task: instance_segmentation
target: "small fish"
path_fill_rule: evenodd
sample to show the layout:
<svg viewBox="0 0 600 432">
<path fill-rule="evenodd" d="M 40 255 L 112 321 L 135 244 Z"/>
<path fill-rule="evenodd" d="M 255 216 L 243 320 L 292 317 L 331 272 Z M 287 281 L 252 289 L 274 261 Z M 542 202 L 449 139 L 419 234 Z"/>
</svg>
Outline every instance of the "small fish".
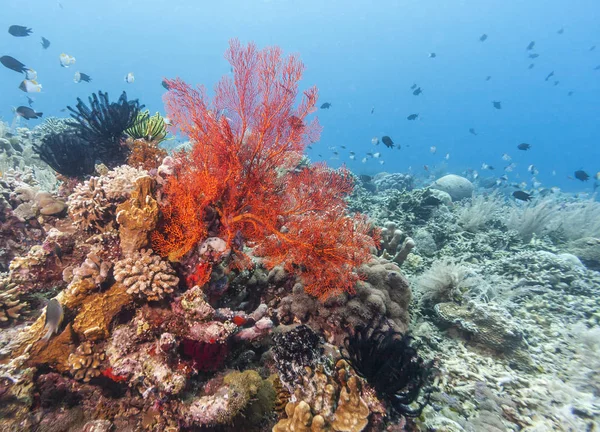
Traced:
<svg viewBox="0 0 600 432">
<path fill-rule="evenodd" d="M 375 109 L 374 106 L 371 108 L 370 114 L 373 114 Z"/>
<path fill-rule="evenodd" d="M 529 150 L 531 147 L 531 145 L 527 143 L 522 143 L 517 146 L 517 148 L 520 150 L 526 151 Z"/>
<path fill-rule="evenodd" d="M 533 69 L 535 66 L 534 62 L 533 64 L 532 62 L 528 67 L 528 69 Z"/>
<path fill-rule="evenodd" d="M 29 68 L 25 71 L 26 77 L 26 79 L 31 80 L 36 80 L 37 78 L 37 72 L 34 70 Z"/>
<path fill-rule="evenodd" d="M 26 96 L 28 101 L 28 105 L 31 107 L 35 101 L 31 98 L 32 97 Z"/>
<path fill-rule="evenodd" d="M 42 88 L 42 85 L 38 83 L 34 80 L 23 80 L 19 86 L 20 87 L 18 88 L 27 93 L 30 93 L 41 92 Z"/>
<path fill-rule="evenodd" d="M 125 76 L 124 80 L 127 84 L 131 84 L 134 83 L 135 79 L 134 74 L 131 72 L 130 72 Z"/>
<path fill-rule="evenodd" d="M 493 76 L 488 75 L 486 78 L 486 81 L 490 81 L 492 77 Z"/>
<path fill-rule="evenodd" d="M 74 76 L 74 82 L 77 83 L 82 82 L 80 81 L 88 82 L 88 83 L 92 80 L 90 76 L 84 73 L 78 72 L 76 72 Z"/>
<path fill-rule="evenodd" d="M 353 154 L 352 153 L 349 157 L 349 159 L 354 160 L 356 159 L 356 156 Z"/>
<path fill-rule="evenodd" d="M 385 163 L 385 161 L 383 160 L 381 160 L 379 161 L 380 165 L 386 164 Z"/>
<path fill-rule="evenodd" d="M 379 158 L 381 155 L 381 153 L 377 152 L 373 154 L 374 159 L 375 158 Z"/>
<path fill-rule="evenodd" d="M 367 158 L 365 156 L 361 161 L 362 163 L 366 163 L 367 162 Z"/>
<path fill-rule="evenodd" d="M 412 90 L 414 90 L 417 86 L 417 84 L 415 83 L 409 88 Z"/>
<path fill-rule="evenodd" d="M 429 166 L 427 165 L 423 165 L 423 169 L 426 171 L 429 171 Z"/>
<path fill-rule="evenodd" d="M 493 101 L 492 103 L 494 108 L 500 110 L 498 109 L 502 109 L 501 102 L 499 101 Z"/>
<path fill-rule="evenodd" d="M 382 139 L 383 144 L 387 147 L 389 148 L 393 148 L 394 146 L 394 144 L 392 140 L 389 136 L 383 136 Z"/>
<path fill-rule="evenodd" d="M 504 168 L 505 173 L 506 172 L 512 172 L 516 166 L 516 164 L 512 163 L 508 165 Z"/>
<path fill-rule="evenodd" d="M 589 50 L 590 52 L 595 50 L 596 49 L 596 45 L 594 45 L 590 47 Z"/>
<path fill-rule="evenodd" d="M 539 172 L 536 167 L 532 164 L 528 166 L 528 172 L 530 172 L 534 176 L 538 174 Z"/>
<path fill-rule="evenodd" d="M 485 163 L 482 163 L 481 168 L 483 170 L 493 170 L 496 169 L 492 166 Z"/>
<path fill-rule="evenodd" d="M 0 63 L 6 67 L 7 68 L 20 73 L 26 73 L 26 72 L 28 68 L 22 63 L 14 58 L 10 56 L 4 56 L 0 57 Z"/>
<path fill-rule="evenodd" d="M 595 67 L 594 70 L 600 70 L 600 65 L 599 65 Z"/>
<path fill-rule="evenodd" d="M 327 102 L 323 103 L 320 107 L 322 109 L 329 109 L 332 105 L 331 103 Z"/>
<path fill-rule="evenodd" d="M 355 152 L 354 151 L 350 151 L 349 153 L 351 156 L 355 155 Z"/>
<path fill-rule="evenodd" d="M 554 71 L 552 71 L 546 76 L 545 81 L 548 81 L 553 75 L 554 77 Z"/>
<path fill-rule="evenodd" d="M 561 27 L 557 32 L 557 34 L 562 35 L 564 32 L 564 28 Z"/>
<path fill-rule="evenodd" d="M 170 87 L 167 82 L 166 80 L 162 80 L 161 83 L 162 86 L 167 90 L 171 89 L 170 88 Z"/>
<path fill-rule="evenodd" d="M 407 120 L 416 120 L 419 116 L 419 115 L 417 112 L 416 114 L 412 114 L 407 117 Z"/>
<path fill-rule="evenodd" d="M 373 153 L 369 152 L 365 154 L 369 157 L 373 157 Z"/>
<path fill-rule="evenodd" d="M 474 180 L 476 180 L 479 176 L 479 174 L 475 169 L 472 174 Z"/>
<path fill-rule="evenodd" d="M 531 59 L 535 59 L 539 57 L 539 54 L 535 53 L 531 53 L 533 54 L 530 54 L 527 56 Z"/>
<path fill-rule="evenodd" d="M 556 86 L 561 82 L 557 80 L 558 81 L 554 81 L 553 85 Z"/>
<path fill-rule="evenodd" d="M 428 54 L 428 57 L 431 58 L 436 58 L 437 56 L 438 55 L 434 52 L 432 52 Z"/>
<path fill-rule="evenodd" d="M 430 149 L 430 153 L 435 154 L 437 150 L 436 146 L 431 146 Z"/>
<path fill-rule="evenodd" d="M 512 160 L 511 156 L 506 153 L 505 152 L 502 156 L 502 159 L 506 161 L 510 161 Z"/>
<path fill-rule="evenodd" d="M 24 37 L 28 36 L 32 33 L 32 29 L 24 26 L 16 25 L 11 25 L 8 30 L 8 34 L 9 32 L 12 36 L 19 37 Z"/>
<path fill-rule="evenodd" d="M 373 145 L 377 145 L 379 144 L 379 140 L 378 137 L 373 137 L 371 141 L 372 146 Z"/>
<path fill-rule="evenodd" d="M 574 174 L 575 178 L 581 181 L 588 181 L 590 177 L 585 171 L 581 170 L 577 170 Z"/>
<path fill-rule="evenodd" d="M 479 39 L 482 43 L 483 42 L 486 40 L 487 40 L 488 36 L 487 34 L 482 34 Z"/>
<path fill-rule="evenodd" d="M 515 199 L 523 201 L 530 201 L 532 200 L 532 196 L 530 194 L 523 191 L 516 191 L 512 193 L 512 195 Z"/>
<path fill-rule="evenodd" d="M 52 334 L 57 333 L 59 329 L 62 322 L 64 316 L 64 312 L 61 304 L 55 299 L 51 299 L 46 306 L 45 325 L 44 329 L 48 331 L 42 339 L 42 340 L 47 341 L 51 338 Z"/>
<path fill-rule="evenodd" d="M 474 128 L 470 128 L 469 131 L 471 134 L 476 136 L 478 135 L 475 130 Z"/>
<path fill-rule="evenodd" d="M 571 96 L 575 93 L 573 91 L 569 91 L 567 94 L 567 96 Z"/>
<path fill-rule="evenodd" d="M 41 44 L 43 48 L 43 49 L 47 49 L 50 45 L 51 44 L 49 40 L 44 37 L 41 37 Z"/>
<path fill-rule="evenodd" d="M 346 146 L 342 145 L 339 147 L 342 149 L 346 149 Z"/>
<path fill-rule="evenodd" d="M 450 158 L 450 153 L 447 153 L 444 158 L 447 160 L 451 159 Z"/>
<path fill-rule="evenodd" d="M 526 50 L 532 50 L 535 45 L 535 41 L 532 41 L 527 45 Z"/>
<path fill-rule="evenodd" d="M 422 92 L 422 91 L 421 87 L 419 87 L 413 91 L 413 95 L 417 96 L 421 94 Z"/>
<path fill-rule="evenodd" d="M 542 185 L 542 183 L 536 179 L 534 178 L 532 178 L 532 184 L 535 189 L 540 188 Z"/>
<path fill-rule="evenodd" d="M 76 60 L 74 57 L 64 53 L 61 53 L 59 57 L 59 61 L 61 66 L 67 68 L 74 64 L 75 64 Z"/>
<path fill-rule="evenodd" d="M 335 151 L 332 153 L 336 156 L 339 156 L 339 152 Z"/>
<path fill-rule="evenodd" d="M 19 106 L 15 111 L 17 115 L 26 119 L 27 120 L 33 119 L 37 119 L 42 117 L 43 113 L 39 112 L 36 112 L 31 108 L 24 106 Z"/>
</svg>

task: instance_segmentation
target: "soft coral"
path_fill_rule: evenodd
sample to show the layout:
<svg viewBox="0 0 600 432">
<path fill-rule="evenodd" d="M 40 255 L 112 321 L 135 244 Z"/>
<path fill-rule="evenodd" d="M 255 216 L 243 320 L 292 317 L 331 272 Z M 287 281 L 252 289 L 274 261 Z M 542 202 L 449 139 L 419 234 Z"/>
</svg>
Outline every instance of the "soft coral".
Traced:
<svg viewBox="0 0 600 432">
<path fill-rule="evenodd" d="M 373 240 L 369 235 L 370 226 L 362 216 L 346 217 L 344 196 L 352 190 L 352 180 L 346 170 L 333 171 L 320 163 L 299 170 L 295 169 L 307 144 L 318 139 L 320 128 L 316 119 L 307 124 L 306 117 L 315 110 L 317 91 L 314 87 L 306 91 L 299 105 L 294 107 L 304 66 L 294 55 L 284 59 L 279 48 L 274 47 L 259 51 L 252 43 L 244 47 L 234 39 L 226 55 L 233 68 L 233 79 L 226 77 L 216 86 L 214 101 L 209 102 L 202 88 L 196 90 L 178 79 L 166 81 L 169 89 L 166 99 L 168 113 L 181 132 L 189 137 L 193 147 L 189 153 L 180 153 L 175 174 L 169 178 L 164 190 L 169 202 L 162 208 L 164 217 L 161 229 L 152 235 L 154 249 L 171 259 L 179 259 L 209 235 L 222 237 L 234 253 L 241 255 L 236 239 L 240 237 L 256 248 L 268 268 L 281 264 L 291 271 L 300 271 L 305 280 L 307 291 L 322 298 L 345 291 L 352 292 L 357 276 L 352 270 L 369 259 Z"/>
</svg>

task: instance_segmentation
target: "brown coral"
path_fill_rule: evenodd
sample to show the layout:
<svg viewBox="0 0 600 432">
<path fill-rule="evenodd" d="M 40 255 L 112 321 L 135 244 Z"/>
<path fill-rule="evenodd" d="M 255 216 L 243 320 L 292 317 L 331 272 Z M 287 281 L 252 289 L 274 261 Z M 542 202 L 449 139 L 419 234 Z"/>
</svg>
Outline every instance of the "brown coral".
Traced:
<svg viewBox="0 0 600 432">
<path fill-rule="evenodd" d="M 167 151 L 159 147 L 157 141 L 147 141 L 143 139 L 138 139 L 134 140 L 129 137 L 127 144 L 131 150 L 130 154 L 127 161 L 127 164 L 134 167 L 139 167 L 148 170 L 155 169 L 159 167 L 162 161 L 167 155 Z"/>
<path fill-rule="evenodd" d="M 127 294 L 151 301 L 156 301 L 164 298 L 166 294 L 172 293 L 179 281 L 169 263 L 163 260 L 150 249 L 137 252 L 115 264 L 114 273 L 115 279 L 127 287 Z"/>
<path fill-rule="evenodd" d="M 325 425 L 325 421 L 322 416 L 319 415 L 313 416 L 309 405 L 303 401 L 297 403 L 293 402 L 289 402 L 286 406 L 285 410 L 288 418 L 281 420 L 272 428 L 272 432 L 313 432 L 326 431 Z"/>
<path fill-rule="evenodd" d="M 72 276 L 72 280 L 90 279 L 95 285 L 100 285 L 107 277 L 111 267 L 110 263 L 102 260 L 96 251 L 91 251 L 87 256 L 84 262 L 77 268 L 73 270 L 71 266 L 64 271 L 62 276 L 71 282 L 69 275 Z M 68 270 L 72 270 L 70 275 Z"/>
<path fill-rule="evenodd" d="M 117 209 L 116 220 L 119 225 L 119 231 L 120 243 L 123 253 L 127 255 L 133 253 L 148 244 L 148 233 L 152 231 L 156 226 L 158 219 L 158 205 L 153 196 L 154 181 L 149 175 L 138 179 L 135 184 L 135 190 L 131 193 L 131 198 L 118 206 Z"/>
<path fill-rule="evenodd" d="M 73 326 L 74 330 L 80 335 L 89 340 L 97 340 L 106 338 L 110 333 L 110 325 L 114 317 L 128 304 L 133 300 L 127 292 L 127 287 L 119 283 L 115 283 L 110 289 L 105 292 L 97 293 L 86 297 L 74 321 Z"/>
<path fill-rule="evenodd" d="M 20 317 L 23 312 L 22 310 L 26 308 L 26 304 L 20 301 L 17 293 L 18 287 L 13 284 L 10 285 L 0 280 L 0 326 L 9 325 L 15 322 Z"/>
<path fill-rule="evenodd" d="M 78 346 L 75 352 L 70 354 L 68 358 L 71 373 L 74 378 L 88 383 L 91 379 L 100 375 L 100 367 L 105 358 L 105 354 L 97 346 L 93 345 L 89 342 L 84 342 Z"/>
</svg>

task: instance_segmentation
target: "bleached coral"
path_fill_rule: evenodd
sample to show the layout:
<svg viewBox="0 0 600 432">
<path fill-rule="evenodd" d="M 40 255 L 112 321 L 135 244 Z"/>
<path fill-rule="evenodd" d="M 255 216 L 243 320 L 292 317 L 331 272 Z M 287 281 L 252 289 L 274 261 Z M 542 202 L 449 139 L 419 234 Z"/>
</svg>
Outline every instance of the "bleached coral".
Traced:
<svg viewBox="0 0 600 432">
<path fill-rule="evenodd" d="M 168 294 L 172 293 L 179 281 L 174 271 L 168 262 L 164 261 L 150 249 L 139 251 L 122 260 L 115 263 L 114 272 L 115 280 L 124 284 L 127 288 L 127 293 L 150 301 L 155 301 L 163 298 Z"/>
</svg>

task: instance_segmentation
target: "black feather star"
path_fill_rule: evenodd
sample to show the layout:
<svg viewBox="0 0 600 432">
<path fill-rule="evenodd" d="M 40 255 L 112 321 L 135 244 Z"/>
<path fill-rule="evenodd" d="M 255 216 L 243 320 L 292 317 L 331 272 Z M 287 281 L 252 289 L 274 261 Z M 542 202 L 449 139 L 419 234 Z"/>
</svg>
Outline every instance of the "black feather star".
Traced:
<svg viewBox="0 0 600 432">
<path fill-rule="evenodd" d="M 139 112 L 145 107 L 136 99 L 128 102 L 126 92 L 122 93 L 117 102 L 110 103 L 106 92 L 99 91 L 97 96 L 94 92 L 88 99 L 89 107 L 79 98 L 75 108 L 68 106 L 67 110 L 71 111 L 71 117 L 75 120 L 70 122 L 70 126 L 74 127 L 83 140 L 87 142 L 94 150 L 95 157 L 111 168 L 123 164 L 126 160 L 130 150 L 123 142 L 125 136 L 124 131 L 133 126 L 137 120 Z"/>
<path fill-rule="evenodd" d="M 353 334 L 345 339 L 346 359 L 352 366 L 358 375 L 365 379 L 375 390 L 380 398 L 388 402 L 396 412 L 408 417 L 418 417 L 429 402 L 430 396 L 433 389 L 428 385 L 432 375 L 433 365 L 419 357 L 415 348 L 410 345 L 411 337 L 397 332 L 389 327 L 385 331 L 380 324 L 368 327 L 358 327 Z M 416 402 L 418 407 L 412 409 L 409 405 Z M 424 394 L 423 398 L 419 399 L 422 389 Z"/>
<path fill-rule="evenodd" d="M 77 177 L 81 178 L 93 173 L 95 168 L 92 150 L 87 143 L 82 140 L 80 136 L 72 132 L 53 132 L 42 137 L 40 145 L 34 144 L 33 149 L 41 159 L 53 168 L 57 172 L 68 177 Z"/>
</svg>

